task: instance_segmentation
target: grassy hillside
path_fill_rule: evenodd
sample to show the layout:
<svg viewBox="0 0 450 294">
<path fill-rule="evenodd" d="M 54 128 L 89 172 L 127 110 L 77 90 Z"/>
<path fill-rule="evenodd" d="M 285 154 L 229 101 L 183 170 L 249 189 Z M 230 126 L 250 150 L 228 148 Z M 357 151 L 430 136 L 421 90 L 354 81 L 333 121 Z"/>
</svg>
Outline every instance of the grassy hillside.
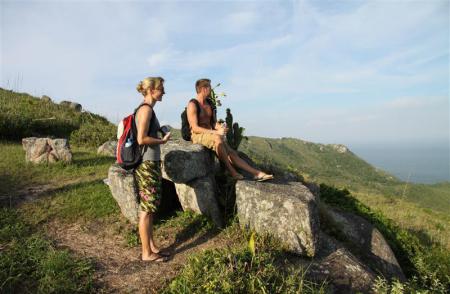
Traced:
<svg viewBox="0 0 450 294">
<path fill-rule="evenodd" d="M 348 189 L 355 193 L 379 194 L 389 197 L 399 198 L 416 203 L 422 207 L 432 209 L 439 212 L 450 214 L 450 183 L 444 183 L 433 185 L 406 183 L 383 171 L 375 168 L 354 154 L 350 150 L 341 153 L 335 145 L 323 145 L 290 138 L 272 139 L 256 137 L 249 137 L 249 141 L 243 141 L 239 149 L 248 155 L 258 163 L 264 165 L 275 165 L 301 175 L 308 180 Z"/>
<path fill-rule="evenodd" d="M 36 136 L 50 136 L 70 139 L 70 144 L 81 146 L 90 146 L 97 147 L 106 141 L 115 137 L 116 127 L 105 118 L 101 116 L 87 112 L 78 112 L 68 107 L 59 105 L 52 102 L 48 102 L 24 93 L 18 93 L 0 88 L 0 139 L 18 141 L 25 137 Z"/>
</svg>

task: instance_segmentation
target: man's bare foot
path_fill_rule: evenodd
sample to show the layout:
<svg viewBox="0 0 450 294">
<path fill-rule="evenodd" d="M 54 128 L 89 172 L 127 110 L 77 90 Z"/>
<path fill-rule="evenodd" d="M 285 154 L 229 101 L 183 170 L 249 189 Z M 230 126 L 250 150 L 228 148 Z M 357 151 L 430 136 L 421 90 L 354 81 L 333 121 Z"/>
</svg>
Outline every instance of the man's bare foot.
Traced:
<svg viewBox="0 0 450 294">
<path fill-rule="evenodd" d="M 259 172 L 254 178 L 254 180 L 260 182 L 264 181 L 271 180 L 274 178 L 273 175 L 267 174 L 263 172 Z"/>
<path fill-rule="evenodd" d="M 243 180 L 244 178 L 244 176 L 238 173 L 234 173 L 236 174 L 231 174 L 231 177 L 235 180 Z"/>
</svg>

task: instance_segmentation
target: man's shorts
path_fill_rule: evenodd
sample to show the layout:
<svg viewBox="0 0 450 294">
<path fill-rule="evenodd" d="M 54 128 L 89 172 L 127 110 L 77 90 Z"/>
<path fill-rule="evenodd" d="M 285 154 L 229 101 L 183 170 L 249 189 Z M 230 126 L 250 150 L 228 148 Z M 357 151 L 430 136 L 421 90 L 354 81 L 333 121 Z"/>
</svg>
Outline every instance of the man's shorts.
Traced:
<svg viewBox="0 0 450 294">
<path fill-rule="evenodd" d="M 215 134 L 205 133 L 200 133 L 200 134 L 191 132 L 191 140 L 193 144 L 200 144 L 211 150 L 215 151 L 217 153 L 216 147 L 215 144 Z M 226 150 L 227 154 L 234 153 L 233 149 L 228 145 L 226 139 L 225 139 L 223 143 L 225 143 L 223 145 Z"/>
<path fill-rule="evenodd" d="M 162 190 L 161 189 L 162 184 L 161 163 L 160 161 L 149 161 L 145 160 L 139 165 L 135 171 L 135 177 L 140 199 L 140 209 L 143 211 L 150 212 L 154 213 L 159 205 Z"/>
<path fill-rule="evenodd" d="M 192 131 L 191 136 L 191 140 L 193 144 L 200 144 L 204 146 L 209 149 L 213 150 L 213 151 L 217 152 L 215 145 L 215 134 L 205 133 L 193 133 Z"/>
</svg>

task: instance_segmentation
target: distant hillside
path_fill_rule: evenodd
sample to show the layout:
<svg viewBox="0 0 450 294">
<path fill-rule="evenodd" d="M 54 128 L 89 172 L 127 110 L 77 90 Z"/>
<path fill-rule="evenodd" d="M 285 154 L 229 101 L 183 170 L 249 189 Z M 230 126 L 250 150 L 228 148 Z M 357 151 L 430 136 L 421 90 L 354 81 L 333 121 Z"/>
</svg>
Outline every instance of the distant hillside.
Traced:
<svg viewBox="0 0 450 294">
<path fill-rule="evenodd" d="M 374 167 L 354 154 L 343 145 L 326 145 L 290 138 L 273 139 L 257 137 L 250 137 L 242 142 L 239 150 L 247 154 L 257 163 L 263 165 L 274 165 L 284 169 L 287 169 L 304 177 L 305 179 L 320 183 L 324 183 L 356 192 L 405 199 L 418 204 L 423 207 L 450 214 L 450 182 L 432 185 L 405 183 L 385 172 Z"/>
<path fill-rule="evenodd" d="M 25 93 L 18 93 L 0 88 L 0 139 L 7 140 L 20 140 L 25 137 L 34 136 L 52 136 L 56 137 L 69 138 L 71 144 L 85 146 L 91 146 L 95 147 L 100 145 L 106 141 L 115 138 L 116 126 L 103 117 L 89 112 L 79 112 L 66 106 L 61 105 L 35 97 Z"/>
</svg>

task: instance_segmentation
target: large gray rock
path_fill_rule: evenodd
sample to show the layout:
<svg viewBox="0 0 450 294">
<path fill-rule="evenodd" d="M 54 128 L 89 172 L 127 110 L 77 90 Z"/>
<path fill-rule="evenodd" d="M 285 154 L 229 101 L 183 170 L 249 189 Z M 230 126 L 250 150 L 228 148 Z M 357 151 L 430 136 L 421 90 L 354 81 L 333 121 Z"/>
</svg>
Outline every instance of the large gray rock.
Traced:
<svg viewBox="0 0 450 294">
<path fill-rule="evenodd" d="M 317 258 L 309 265 L 307 274 L 311 279 L 321 281 L 327 280 L 331 285 L 333 293 L 371 293 L 376 277 L 375 273 L 335 239 L 321 232 L 320 235 L 320 246 Z"/>
<path fill-rule="evenodd" d="M 100 146 L 97 150 L 97 154 L 102 155 L 113 157 L 116 157 L 117 141 L 106 141 L 105 143 Z"/>
<path fill-rule="evenodd" d="M 213 176 L 204 176 L 206 177 L 199 178 L 185 184 L 179 183 L 175 183 L 175 186 L 178 197 L 184 211 L 189 210 L 210 217 L 218 227 L 223 227 L 224 223 L 222 217 L 217 201 L 215 181 Z"/>
<path fill-rule="evenodd" d="M 194 179 L 200 178 L 213 173 L 214 165 L 214 155 L 209 150 L 202 146 L 197 144 L 194 144 L 180 140 L 173 140 L 175 141 L 170 141 L 163 145 L 161 145 L 161 159 L 163 162 L 163 177 L 175 183 L 187 183 Z"/>
<path fill-rule="evenodd" d="M 82 105 L 78 103 L 69 101 L 61 101 L 59 104 L 63 106 L 67 107 L 74 110 L 78 112 L 81 112 L 82 110 Z"/>
<path fill-rule="evenodd" d="M 296 182 L 292 182 L 284 184 L 268 183 L 262 183 L 250 181 L 238 181 L 236 185 L 236 201 L 239 221 L 241 225 L 254 230 L 258 233 L 269 233 L 279 239 L 287 249 L 299 255 L 314 256 L 317 250 L 319 235 L 319 217 L 316 197 L 303 184 Z"/>
<path fill-rule="evenodd" d="M 326 210 L 323 210 L 328 221 L 332 223 L 340 232 L 358 256 L 364 261 L 371 265 L 374 270 L 383 274 L 384 277 L 389 279 L 396 278 L 404 282 L 406 279 L 402 270 L 393 252 L 381 233 L 371 224 L 363 218 L 351 213 L 341 211 L 337 209 L 328 207 Z"/>
<path fill-rule="evenodd" d="M 22 144 L 23 148 L 26 152 L 26 161 L 34 163 L 53 163 L 58 161 L 62 161 L 68 163 L 72 162 L 72 155 L 69 144 L 67 139 L 57 139 L 45 138 L 30 137 L 22 139 Z"/>
<path fill-rule="evenodd" d="M 47 103 L 53 102 L 52 101 L 52 100 L 49 96 L 45 95 L 44 94 L 41 98 L 41 100 Z"/>
<path fill-rule="evenodd" d="M 123 215 L 133 224 L 137 224 L 139 217 L 139 203 L 138 196 L 136 190 L 135 180 L 133 172 L 130 172 L 121 168 L 121 167 L 114 163 L 109 169 L 108 176 L 108 182 L 112 195 L 117 202 L 120 208 Z"/>
</svg>

